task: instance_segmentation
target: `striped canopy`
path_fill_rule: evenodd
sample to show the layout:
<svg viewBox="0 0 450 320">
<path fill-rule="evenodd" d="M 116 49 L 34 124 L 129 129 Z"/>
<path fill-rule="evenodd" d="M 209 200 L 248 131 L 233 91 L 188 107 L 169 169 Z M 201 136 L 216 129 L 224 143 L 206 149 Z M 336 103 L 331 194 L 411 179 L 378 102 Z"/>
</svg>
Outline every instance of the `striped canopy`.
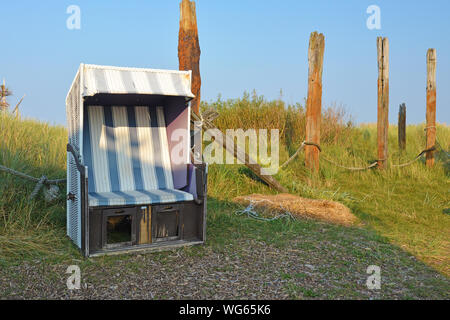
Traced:
<svg viewBox="0 0 450 320">
<path fill-rule="evenodd" d="M 155 95 L 178 96 L 192 98 L 196 97 L 191 93 L 191 71 L 184 71 L 162 70 L 138 68 L 129 68 L 93 65 L 83 64 L 84 72 L 84 79 L 82 91 L 82 96 L 92 96 L 96 94 L 150 94 Z"/>
</svg>

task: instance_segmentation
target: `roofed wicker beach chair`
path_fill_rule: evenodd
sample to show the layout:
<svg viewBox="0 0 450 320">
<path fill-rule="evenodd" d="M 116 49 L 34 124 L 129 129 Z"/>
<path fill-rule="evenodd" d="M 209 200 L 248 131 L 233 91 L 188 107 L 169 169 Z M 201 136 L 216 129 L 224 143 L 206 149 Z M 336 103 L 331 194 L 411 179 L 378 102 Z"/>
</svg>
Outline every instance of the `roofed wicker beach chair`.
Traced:
<svg viewBox="0 0 450 320">
<path fill-rule="evenodd" d="M 67 97 L 66 103 L 69 137 L 67 161 L 67 234 L 86 256 L 142 250 L 160 249 L 199 244 L 205 242 L 207 164 L 191 164 L 190 101 L 194 96 L 191 92 L 191 72 L 99 66 L 81 64 Z"/>
</svg>

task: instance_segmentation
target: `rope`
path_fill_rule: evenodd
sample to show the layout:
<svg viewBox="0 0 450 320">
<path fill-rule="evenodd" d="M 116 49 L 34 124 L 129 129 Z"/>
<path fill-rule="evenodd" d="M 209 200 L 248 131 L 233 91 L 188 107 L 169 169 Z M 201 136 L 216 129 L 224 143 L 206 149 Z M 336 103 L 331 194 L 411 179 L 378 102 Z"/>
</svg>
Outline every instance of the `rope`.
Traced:
<svg viewBox="0 0 450 320">
<path fill-rule="evenodd" d="M 66 179 L 60 179 L 48 180 L 46 176 L 44 175 L 40 178 L 36 178 L 32 176 L 26 174 L 12 169 L 4 166 L 0 165 L 0 171 L 2 171 L 31 181 L 36 183 L 35 187 L 29 198 L 29 200 L 31 200 L 36 197 L 40 190 L 44 185 L 54 185 L 67 182 L 66 181 Z"/>
<path fill-rule="evenodd" d="M 315 143 L 311 142 L 303 141 L 302 143 L 295 153 L 284 163 L 279 167 L 282 168 L 286 166 L 296 157 L 297 157 L 300 152 L 304 147 L 305 145 L 314 146 L 320 151 L 318 152 L 322 152 L 322 150 L 321 146 Z M 378 161 L 377 161 L 366 167 L 361 168 L 351 167 L 346 167 L 339 164 L 331 160 L 330 160 L 323 156 L 319 157 L 336 166 L 349 170 L 357 171 L 370 169 L 376 166 L 377 166 Z"/>
<path fill-rule="evenodd" d="M 307 142 L 305 141 L 304 143 L 305 145 L 314 146 L 317 148 L 318 148 L 319 152 L 322 152 L 322 150 L 320 146 L 320 145 L 317 144 L 312 142 Z"/>
<path fill-rule="evenodd" d="M 256 200 L 245 198 L 245 200 L 249 201 L 249 204 L 245 209 L 236 211 L 235 214 L 240 216 L 245 214 L 247 217 L 262 221 L 268 222 L 278 220 L 284 218 L 290 218 L 294 220 L 295 220 L 294 216 L 287 210 L 281 205 L 279 204 L 281 210 L 285 212 L 284 214 L 280 214 L 274 217 L 270 218 L 266 218 L 262 217 L 255 211 L 255 207 L 254 204 L 262 202 L 268 202 L 273 204 L 275 203 L 271 201 L 266 199 Z"/>
<path fill-rule="evenodd" d="M 450 155 L 442 146 L 439 142 L 437 136 L 435 138 L 435 143 L 438 145 L 441 150 L 441 151 L 445 153 L 447 157 L 450 157 Z M 437 129 L 437 127 L 435 126 L 429 126 L 424 128 L 424 131 L 427 131 L 429 129 Z"/>
<path fill-rule="evenodd" d="M 339 164 L 331 160 L 330 160 L 323 156 L 321 156 L 320 159 L 322 159 L 338 167 L 353 171 L 361 171 L 370 169 L 376 167 L 378 164 L 379 159 L 366 167 L 347 167 Z"/>
<path fill-rule="evenodd" d="M 47 176 L 42 176 L 36 185 L 34 189 L 29 198 L 30 200 L 34 198 L 38 193 L 44 184 L 47 178 L 45 177 Z"/>
<path fill-rule="evenodd" d="M 295 159 L 300 152 L 304 147 L 305 145 L 305 141 L 302 142 L 302 143 L 295 153 L 286 161 L 280 166 L 280 170 L 281 169 L 286 166 L 294 159 Z"/>
<path fill-rule="evenodd" d="M 447 152 L 442 146 L 439 142 L 436 136 L 436 143 L 439 147 L 443 153 L 445 153 L 446 156 L 450 158 L 450 153 Z"/>
<path fill-rule="evenodd" d="M 427 152 L 430 152 L 436 150 L 436 148 L 434 145 L 433 147 L 426 149 L 422 151 L 412 160 L 408 162 L 401 164 L 393 164 L 390 166 L 397 167 L 402 167 L 407 166 L 413 163 L 418 160 L 421 156 Z"/>
<path fill-rule="evenodd" d="M 448 156 L 446 157 L 450 157 L 450 155 L 441 145 L 438 140 L 437 136 L 436 135 L 435 140 L 436 144 L 438 145 L 442 152 L 443 152 Z M 431 128 L 437 129 L 437 126 L 429 126 L 424 128 L 424 131 L 427 131 L 429 129 L 433 129 Z"/>
<path fill-rule="evenodd" d="M 378 160 L 374 162 L 370 165 L 366 167 L 358 168 L 350 167 L 346 167 L 338 164 L 331 160 L 330 160 L 323 156 L 320 157 L 324 159 L 324 160 L 333 164 L 339 167 L 350 170 L 358 171 L 370 169 L 375 167 L 378 165 L 378 161 L 382 161 L 387 159 Z M 412 160 L 402 164 L 391 164 L 392 167 L 404 167 L 412 164 L 420 158 L 423 154 L 436 150 L 436 149 L 433 145 L 433 147 L 426 149 L 423 150 L 413 159 Z"/>
<path fill-rule="evenodd" d="M 368 170 L 377 167 L 379 161 L 384 161 L 388 159 L 379 159 L 372 163 L 368 166 L 364 167 L 347 167 L 340 164 L 321 155 L 320 159 L 322 159 L 336 166 L 348 170 L 355 171 L 359 171 Z M 312 142 L 303 141 L 302 143 L 295 153 L 284 163 L 279 167 L 282 168 L 288 165 L 294 158 L 298 156 L 298 155 L 305 145 L 309 145 L 314 146 L 318 148 L 319 152 L 322 152 L 320 145 Z M 435 151 L 437 147 L 433 146 L 433 147 L 423 150 L 412 160 L 402 164 L 391 164 L 392 167 L 404 167 L 410 165 L 416 161 L 424 154 L 428 152 Z M 442 150 L 444 150 L 437 140 L 436 141 Z M 444 152 L 449 156 L 449 155 L 445 150 Z"/>
<path fill-rule="evenodd" d="M 303 141 L 302 143 L 295 153 L 285 162 L 280 166 L 280 170 L 281 169 L 289 164 L 292 160 L 296 158 L 300 152 L 304 147 L 305 145 L 314 146 L 318 148 L 320 152 L 322 151 L 320 145 L 317 144 L 312 142 Z"/>
<path fill-rule="evenodd" d="M 14 175 L 18 176 L 22 178 L 27 179 L 34 182 L 38 182 L 43 178 L 36 178 L 34 177 L 15 170 L 4 166 L 0 165 L 0 171 L 1 171 Z M 66 179 L 61 179 L 49 180 L 46 178 L 44 183 L 47 184 L 56 184 L 65 183 L 66 181 Z"/>
</svg>

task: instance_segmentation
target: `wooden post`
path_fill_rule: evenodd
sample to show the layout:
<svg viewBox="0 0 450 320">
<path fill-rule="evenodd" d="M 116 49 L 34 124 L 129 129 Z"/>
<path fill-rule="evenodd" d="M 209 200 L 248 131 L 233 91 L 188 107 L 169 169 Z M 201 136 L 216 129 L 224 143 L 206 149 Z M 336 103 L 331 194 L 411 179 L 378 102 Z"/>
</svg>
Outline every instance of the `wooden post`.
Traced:
<svg viewBox="0 0 450 320">
<path fill-rule="evenodd" d="M 404 151 L 406 147 L 406 107 L 405 103 L 403 103 L 399 106 L 398 125 L 398 141 L 399 149 L 400 151 Z"/>
<path fill-rule="evenodd" d="M 199 115 L 199 111 L 201 98 L 200 93 L 201 86 L 200 67 L 199 69 L 200 61 L 200 55 L 201 53 L 199 44 L 197 23 L 195 1 L 183 0 L 180 4 L 180 18 L 179 39 L 178 48 L 179 70 L 192 70 L 192 92 L 195 96 L 191 103 L 192 111 Z"/>
<path fill-rule="evenodd" d="M 378 161 L 378 168 L 382 169 L 386 167 L 388 155 L 388 130 L 389 122 L 388 118 L 389 108 L 389 43 L 387 38 L 377 37 L 377 44 L 378 68 L 378 101 L 377 124 Z"/>
<path fill-rule="evenodd" d="M 435 146 L 436 138 L 436 49 L 429 49 L 427 53 L 427 97 L 426 120 L 426 147 L 427 149 L 431 148 Z M 433 151 L 426 152 L 426 165 L 431 168 L 434 164 L 434 156 Z"/>
<path fill-rule="evenodd" d="M 322 91 L 322 78 L 323 68 L 324 46 L 325 46 L 323 34 L 319 34 L 316 32 L 312 32 L 310 38 L 308 56 L 309 71 L 308 78 L 308 86 L 306 118 L 306 141 L 320 145 L 320 133 L 321 113 Z M 306 145 L 305 148 L 305 165 L 316 173 L 319 169 L 319 150 L 316 146 Z"/>
</svg>

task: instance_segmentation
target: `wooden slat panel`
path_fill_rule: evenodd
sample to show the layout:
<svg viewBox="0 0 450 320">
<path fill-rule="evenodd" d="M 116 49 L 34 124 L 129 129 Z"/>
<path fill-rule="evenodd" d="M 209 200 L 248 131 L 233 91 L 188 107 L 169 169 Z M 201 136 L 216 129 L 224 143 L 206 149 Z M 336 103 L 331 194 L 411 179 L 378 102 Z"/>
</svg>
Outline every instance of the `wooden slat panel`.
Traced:
<svg viewBox="0 0 450 320">
<path fill-rule="evenodd" d="M 138 244 L 148 244 L 152 243 L 151 238 L 151 208 L 152 207 L 148 206 L 144 208 L 146 209 L 142 209 L 141 208 L 142 212 L 140 223 L 140 227 L 139 238 Z"/>
</svg>

